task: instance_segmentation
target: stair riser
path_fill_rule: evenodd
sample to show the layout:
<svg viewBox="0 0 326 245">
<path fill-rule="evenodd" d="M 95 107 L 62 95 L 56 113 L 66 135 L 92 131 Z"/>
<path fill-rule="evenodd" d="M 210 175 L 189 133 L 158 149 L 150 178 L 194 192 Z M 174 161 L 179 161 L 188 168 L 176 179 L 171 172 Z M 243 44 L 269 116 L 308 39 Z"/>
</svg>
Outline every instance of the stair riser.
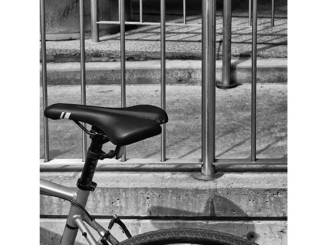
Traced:
<svg viewBox="0 0 326 245">
<path fill-rule="evenodd" d="M 287 173 L 226 173 L 219 179 L 206 182 L 193 178 L 191 173 L 179 173 L 167 172 L 159 173 L 147 172 L 117 173 L 97 172 L 94 180 L 98 185 L 97 189 L 91 194 L 87 204 L 88 211 L 94 215 L 111 215 L 115 213 L 123 216 L 154 217 L 239 217 L 243 218 L 250 217 L 266 217 L 283 218 L 287 217 L 287 189 L 286 185 Z M 70 204 L 57 198 L 41 196 L 41 215 L 67 215 Z M 46 173 L 40 173 L 42 178 L 74 187 L 79 175 L 67 172 L 55 173 Z"/>
<path fill-rule="evenodd" d="M 196 85 L 201 85 L 201 69 L 183 69 L 181 70 L 171 69 L 166 71 L 166 83 L 173 85 L 179 84 Z M 127 70 L 126 75 L 127 84 L 159 84 L 161 80 L 161 73 L 159 69 L 139 69 L 135 70 Z M 118 70 L 86 70 L 86 80 L 88 85 L 111 84 L 121 84 L 121 72 Z M 257 73 L 257 83 L 287 83 L 287 68 L 258 68 Z M 50 71 L 48 73 L 48 85 L 80 85 L 80 71 Z M 239 68 L 231 72 L 231 79 L 241 84 L 244 83 L 251 83 L 251 68 Z M 216 80 L 221 82 L 222 76 L 222 69 L 216 69 Z"/>
</svg>

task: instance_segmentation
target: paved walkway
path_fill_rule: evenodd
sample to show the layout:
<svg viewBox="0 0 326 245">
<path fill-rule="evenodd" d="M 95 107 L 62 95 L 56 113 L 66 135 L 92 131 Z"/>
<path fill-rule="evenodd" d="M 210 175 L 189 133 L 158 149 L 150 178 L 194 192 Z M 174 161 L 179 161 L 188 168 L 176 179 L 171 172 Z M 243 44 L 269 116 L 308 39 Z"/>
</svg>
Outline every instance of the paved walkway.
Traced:
<svg viewBox="0 0 326 245">
<path fill-rule="evenodd" d="M 202 54 L 201 47 L 201 26 L 166 26 L 166 59 L 201 59 Z M 269 17 L 265 16 L 264 18 L 259 18 L 258 25 L 258 58 L 287 58 L 287 18 L 283 16 L 276 17 L 275 22 L 275 26 L 271 27 L 271 21 Z M 160 59 L 160 30 L 159 26 L 140 26 L 136 29 L 130 30 L 126 32 L 126 59 L 130 61 L 139 61 L 155 59 Z M 101 37 L 99 43 L 94 43 L 89 39 L 86 40 L 85 48 L 86 50 L 86 61 L 120 61 L 120 33 Z M 248 16 L 238 16 L 232 18 L 232 57 L 249 57 L 251 53 L 251 28 L 248 24 Z M 66 41 L 47 41 L 47 58 L 48 62 L 60 62 L 79 61 L 80 45 L 79 40 L 70 40 Z M 217 15 L 216 59 L 222 59 L 222 41 L 223 37 L 222 18 Z M 196 15 L 188 17 L 188 23 L 201 23 L 201 16 Z M 166 19 L 170 22 L 182 22 L 182 17 L 171 15 Z"/>
<path fill-rule="evenodd" d="M 167 125 L 167 157 L 182 159 L 199 159 L 201 155 L 201 86 L 174 86 L 167 86 L 167 112 L 169 116 L 169 121 Z M 238 158 L 248 158 L 250 154 L 250 108 L 251 84 L 245 84 L 230 90 L 216 90 L 216 155 L 217 159 Z M 287 156 L 287 86 L 283 84 L 259 84 L 257 92 L 257 153 L 259 158 L 281 158 Z M 50 121 L 50 158 L 64 158 L 81 159 L 81 130 L 72 122 L 66 120 Z M 120 107 L 120 86 L 114 85 L 95 85 L 87 87 L 87 104 L 112 107 Z M 151 104 L 159 106 L 160 100 L 160 85 L 129 85 L 127 89 L 127 106 L 138 104 Z M 128 147 L 127 158 L 149 158 L 160 159 L 160 135 L 135 144 Z M 80 103 L 80 86 L 50 86 L 48 90 L 49 94 L 49 105 L 53 103 Z M 41 118 L 41 158 L 44 158 L 42 120 Z M 106 145 L 105 150 L 109 150 Z"/>
</svg>

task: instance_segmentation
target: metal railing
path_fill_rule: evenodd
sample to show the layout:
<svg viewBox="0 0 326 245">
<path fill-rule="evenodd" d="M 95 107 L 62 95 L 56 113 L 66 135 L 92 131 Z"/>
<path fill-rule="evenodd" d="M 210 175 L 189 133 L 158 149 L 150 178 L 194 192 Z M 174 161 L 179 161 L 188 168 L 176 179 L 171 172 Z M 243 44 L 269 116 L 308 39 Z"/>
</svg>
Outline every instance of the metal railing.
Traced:
<svg viewBox="0 0 326 245">
<path fill-rule="evenodd" d="M 250 160 L 244 159 L 237 160 L 229 159 L 220 160 L 215 158 L 215 110 L 216 84 L 215 80 L 216 60 L 216 0 L 202 0 L 202 96 L 202 169 L 201 173 L 204 179 L 209 179 L 214 178 L 215 170 L 214 166 L 224 162 L 231 163 L 254 163 L 273 164 L 278 163 L 283 164 L 287 161 L 283 159 L 257 159 L 256 144 L 256 99 L 257 95 L 256 91 L 257 87 L 256 79 L 257 73 L 257 0 L 252 0 L 252 62 L 251 127 L 251 156 Z M 223 40 L 224 44 L 223 49 L 223 81 L 227 87 L 227 82 L 230 77 L 231 28 L 231 0 L 224 0 L 224 21 L 223 25 L 228 26 L 224 32 Z M 125 24 L 130 22 L 125 22 L 125 0 L 120 0 L 119 11 L 120 36 L 121 60 L 121 106 L 126 107 L 126 76 L 125 53 Z M 166 71 L 165 48 L 165 28 L 167 24 L 165 17 L 165 0 L 161 0 L 160 24 L 161 46 L 161 107 L 166 110 Z M 80 12 L 80 49 L 81 57 L 80 61 L 81 83 L 81 104 L 86 105 L 86 87 L 85 64 L 85 41 L 83 0 L 79 0 Z M 41 35 L 42 67 L 43 108 L 47 107 L 47 79 L 45 29 L 45 15 L 44 0 L 41 0 Z M 50 161 L 49 152 L 49 142 L 48 121 L 44 117 L 44 136 L 45 162 Z M 166 129 L 164 124 L 161 139 L 161 161 L 166 161 Z M 85 159 L 86 151 L 86 135 L 83 133 L 83 159 Z M 186 24 L 185 6 L 183 12 L 183 24 Z M 144 24 L 149 24 L 143 21 L 142 16 L 139 21 Z M 92 0 L 92 6 L 96 4 L 96 0 Z M 141 16 L 143 11 L 141 6 L 140 10 Z M 122 161 L 126 160 L 125 154 Z M 116 22 L 107 22 L 111 24 Z"/>
<path fill-rule="evenodd" d="M 271 3 L 271 26 L 274 27 L 275 21 L 275 0 L 272 0 Z M 252 0 L 249 0 L 249 10 L 248 19 L 248 23 L 251 27 L 252 23 L 252 11 L 253 9 Z"/>
<path fill-rule="evenodd" d="M 236 82 L 231 80 L 231 31 L 232 17 L 231 0 L 223 0 L 223 7 L 224 5 L 223 14 L 223 59 L 222 81 L 216 83 L 217 87 L 225 89 L 230 88 L 237 86 Z M 144 25 L 161 26 L 161 31 L 166 25 L 173 26 L 202 26 L 201 24 L 193 23 L 187 23 L 186 8 L 186 0 L 183 0 L 183 23 L 176 23 L 166 22 L 164 16 L 164 27 L 162 25 L 162 17 L 160 23 L 156 22 L 143 22 L 143 1 L 139 0 L 139 14 L 140 16 L 139 21 L 124 21 L 124 26 L 125 24 L 132 25 Z M 99 29 L 98 25 L 116 24 L 120 25 L 121 21 L 98 21 L 97 9 L 98 5 L 97 6 L 98 0 L 91 0 L 91 25 L 92 27 L 91 32 L 92 42 L 99 42 Z M 161 16 L 165 15 L 165 2 L 161 1 L 161 12 Z M 161 46 L 165 46 L 165 35 L 160 37 L 162 41 Z M 120 11 L 119 19 L 121 15 L 121 4 L 119 6 Z M 214 8 L 214 18 L 216 15 L 216 11 Z M 203 14 L 204 12 L 204 5 L 203 7 Z M 214 27 L 216 24 L 214 21 Z M 164 10 L 164 15 L 162 12 Z"/>
</svg>

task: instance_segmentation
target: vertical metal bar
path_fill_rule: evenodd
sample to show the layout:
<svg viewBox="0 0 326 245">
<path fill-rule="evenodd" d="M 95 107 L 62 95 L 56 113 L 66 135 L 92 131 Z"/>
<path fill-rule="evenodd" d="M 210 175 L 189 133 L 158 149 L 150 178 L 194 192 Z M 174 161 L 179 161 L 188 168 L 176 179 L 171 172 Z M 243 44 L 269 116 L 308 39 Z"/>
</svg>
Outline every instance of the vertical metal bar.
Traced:
<svg viewBox="0 0 326 245">
<path fill-rule="evenodd" d="M 80 58 L 81 78 L 81 103 L 82 105 L 86 105 L 86 84 L 85 63 L 85 43 L 84 22 L 84 2 L 83 0 L 79 0 L 79 5 L 80 29 Z M 84 131 L 82 134 L 82 157 L 83 161 L 85 161 L 87 152 L 87 139 L 86 134 Z M 86 127 L 86 123 L 82 124 Z"/>
<path fill-rule="evenodd" d="M 251 160 L 252 162 L 256 161 L 256 98 L 257 94 L 256 90 L 257 86 L 256 82 L 257 68 L 257 0 L 253 0 L 253 15 L 252 36 L 252 81 L 251 110 Z"/>
<path fill-rule="evenodd" d="M 275 2 L 276 1 L 272 0 L 272 6 L 271 21 L 271 26 L 274 27 L 274 22 L 275 8 Z"/>
<path fill-rule="evenodd" d="M 226 89 L 234 87 L 238 84 L 235 83 L 237 82 L 231 81 L 231 35 L 232 15 L 231 0 L 224 0 L 223 7 L 223 45 L 222 66 L 222 82 L 217 82 L 216 85 L 219 88 Z"/>
<path fill-rule="evenodd" d="M 165 48 L 165 40 L 166 36 L 165 29 L 165 21 L 166 23 L 165 14 L 165 0 L 161 0 L 161 7 L 160 11 L 161 15 L 161 21 L 160 25 L 161 35 L 161 108 L 166 111 L 166 69 Z M 166 159 L 166 125 L 164 124 L 162 125 L 161 144 L 161 161 L 165 161 Z"/>
<path fill-rule="evenodd" d="M 121 14 L 121 1 L 119 0 L 118 3 L 118 15 L 119 21 L 121 24 L 120 20 L 121 22 L 120 14 L 121 16 L 120 12 Z"/>
<path fill-rule="evenodd" d="M 121 58 L 121 106 L 124 107 L 126 106 L 126 74 L 125 55 L 125 12 L 124 14 L 125 8 L 125 0 L 120 0 L 120 44 L 121 54 L 120 52 Z"/>
<path fill-rule="evenodd" d="M 186 24 L 186 0 L 183 0 L 183 24 Z"/>
<path fill-rule="evenodd" d="M 125 0 L 120 0 L 120 46 L 121 74 L 121 107 L 126 107 L 126 74 L 125 55 Z M 126 150 L 121 159 L 122 161 L 126 161 Z"/>
<path fill-rule="evenodd" d="M 142 24 L 143 20 L 143 2 L 144 1 L 140 0 L 140 21 Z"/>
<path fill-rule="evenodd" d="M 251 26 L 252 24 L 252 0 L 249 0 L 249 8 L 248 21 L 248 25 Z"/>
<path fill-rule="evenodd" d="M 47 83 L 47 74 L 46 53 L 46 38 L 45 17 L 45 0 L 41 0 L 40 2 L 41 18 L 41 42 L 42 64 L 42 84 L 43 106 L 43 111 L 48 106 L 48 102 Z M 44 141 L 44 161 L 47 162 L 49 161 L 49 138 L 48 119 L 44 116 L 43 115 L 43 119 Z"/>
<path fill-rule="evenodd" d="M 98 20 L 98 0 L 91 0 L 91 30 L 92 42 L 99 42 L 99 30 L 97 22 Z"/>
<path fill-rule="evenodd" d="M 215 87 L 216 53 L 216 4 L 215 0 L 202 0 L 202 15 L 202 64 L 202 159 L 203 163 L 201 171 L 202 175 L 206 176 L 210 176 L 214 175 L 215 171 L 213 164 L 215 157 Z"/>
<path fill-rule="evenodd" d="M 222 77 L 222 82 L 225 86 L 226 85 L 230 84 L 231 76 L 231 26 L 232 22 L 231 11 L 231 0 L 224 0 L 223 9 L 223 56 Z"/>
</svg>

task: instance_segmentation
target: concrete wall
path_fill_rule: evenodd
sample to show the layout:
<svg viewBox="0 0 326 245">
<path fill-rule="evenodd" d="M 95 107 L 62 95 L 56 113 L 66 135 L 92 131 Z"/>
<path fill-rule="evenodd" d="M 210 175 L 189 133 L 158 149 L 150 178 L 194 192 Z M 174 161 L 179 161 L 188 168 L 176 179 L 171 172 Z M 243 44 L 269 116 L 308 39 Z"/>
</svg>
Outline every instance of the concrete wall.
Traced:
<svg viewBox="0 0 326 245">
<path fill-rule="evenodd" d="M 259 244 L 270 245 L 278 244 L 283 245 L 287 244 L 287 176 L 286 172 L 272 173 L 257 172 L 239 173 L 226 172 L 218 179 L 211 181 L 203 181 L 195 179 L 192 172 L 172 172 L 168 170 L 164 172 L 151 171 L 147 172 L 137 171 L 136 165 L 131 172 L 109 172 L 105 171 L 96 173 L 94 180 L 99 186 L 92 194 L 87 204 L 88 211 L 97 217 L 97 221 L 106 228 L 113 214 L 123 215 L 123 220 L 133 235 L 154 230 L 180 227 L 187 228 L 198 228 L 216 230 L 229 233 L 255 241 Z M 41 196 L 41 244 L 58 244 L 65 225 L 64 221 L 70 205 L 68 202 L 51 197 Z M 42 178 L 73 187 L 79 177 L 79 172 L 62 171 L 69 165 L 63 163 L 61 167 L 57 165 L 57 172 L 49 172 L 44 170 L 41 174 Z M 125 239 L 124 235 L 117 229 L 112 233 L 120 239 Z M 79 234 L 76 244 L 86 244 L 84 238 Z"/>
</svg>

